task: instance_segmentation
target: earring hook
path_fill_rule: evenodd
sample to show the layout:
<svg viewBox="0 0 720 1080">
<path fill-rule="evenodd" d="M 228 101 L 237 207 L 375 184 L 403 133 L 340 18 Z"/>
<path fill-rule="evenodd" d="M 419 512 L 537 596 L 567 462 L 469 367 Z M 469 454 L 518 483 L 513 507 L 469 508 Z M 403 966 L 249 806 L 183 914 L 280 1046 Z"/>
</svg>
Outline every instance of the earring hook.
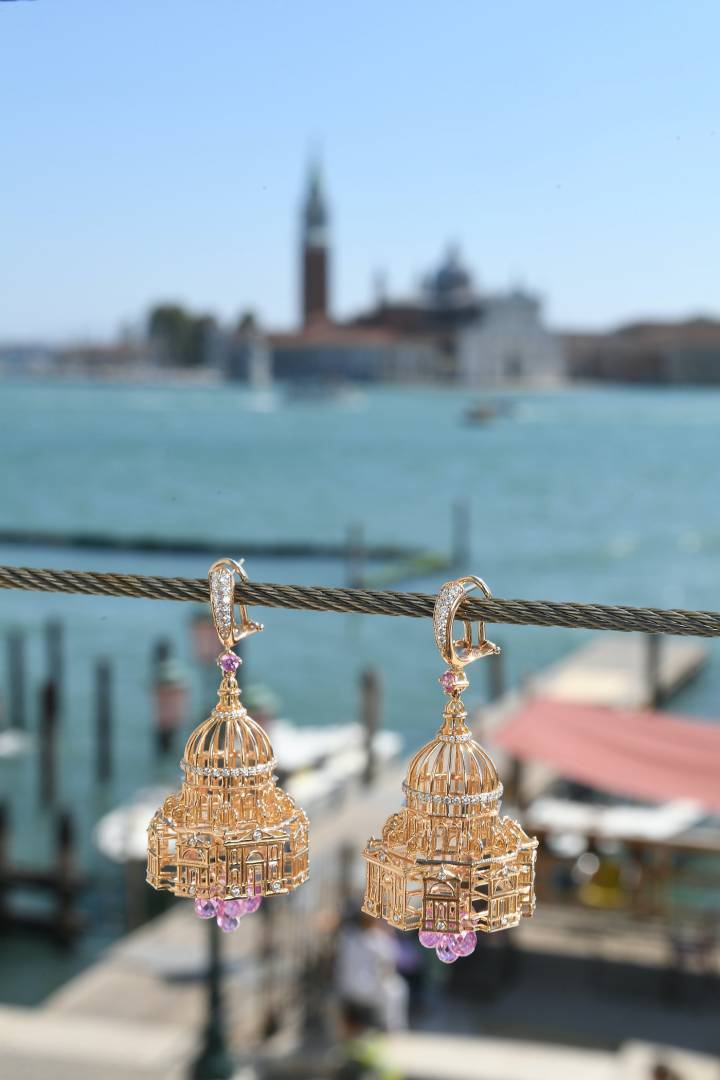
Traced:
<svg viewBox="0 0 720 1080">
<path fill-rule="evenodd" d="M 475 589 L 479 589 L 488 600 L 493 596 L 486 582 L 475 576 L 467 576 L 444 584 L 438 593 L 433 616 L 435 641 L 443 659 L 454 668 L 461 668 L 481 657 L 500 653 L 500 647 L 489 641 L 486 636 L 485 624 L 482 620 L 477 622 L 477 643 L 473 642 L 472 626 L 470 620 L 463 619 L 464 631 L 463 638 L 453 640 L 453 624 L 459 607 L 467 594 Z"/>
<path fill-rule="evenodd" d="M 210 586 L 210 597 L 213 620 L 218 637 L 225 648 L 229 648 L 246 637 L 263 630 L 263 625 L 250 619 L 245 604 L 238 602 L 240 621 L 239 625 L 235 618 L 235 585 L 238 577 L 245 582 L 249 580 L 243 565 L 244 560 L 234 560 L 227 557 L 215 562 L 210 568 L 208 575 Z"/>
</svg>

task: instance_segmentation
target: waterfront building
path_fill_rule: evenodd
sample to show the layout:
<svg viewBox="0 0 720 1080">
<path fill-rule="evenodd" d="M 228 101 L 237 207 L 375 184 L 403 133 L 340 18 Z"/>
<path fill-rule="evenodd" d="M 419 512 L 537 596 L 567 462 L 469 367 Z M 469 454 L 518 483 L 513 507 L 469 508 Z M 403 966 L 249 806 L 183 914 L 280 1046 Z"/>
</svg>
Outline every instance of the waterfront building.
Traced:
<svg viewBox="0 0 720 1080">
<path fill-rule="evenodd" d="M 464 265 L 457 248 L 451 247 L 439 265 L 425 277 L 420 294 L 416 299 L 402 302 L 382 302 L 372 311 L 359 316 L 356 321 L 363 326 L 391 326 L 432 344 L 436 352 L 436 377 L 468 385 L 478 385 L 511 381 L 546 382 L 560 381 L 565 376 L 565 358 L 561 341 L 545 326 L 539 297 L 519 290 L 493 294 L 484 293 L 476 288 L 471 272 Z"/>
<path fill-rule="evenodd" d="M 301 213 L 300 290 L 300 329 L 290 333 L 272 333 L 268 336 L 274 376 L 283 380 L 378 381 L 449 381 L 472 385 L 512 380 L 543 381 L 560 379 L 564 374 L 564 355 L 560 342 L 544 325 L 539 298 L 519 291 L 490 295 L 479 292 L 456 247 L 451 247 L 438 266 L 425 276 L 419 294 L 408 299 L 389 300 L 382 294 L 371 309 L 343 322 L 332 319 L 329 216 L 320 167 L 315 162 L 310 171 Z"/>
<path fill-rule="evenodd" d="M 566 333 L 564 337 L 570 374 L 576 378 L 647 383 L 720 383 L 720 321 L 707 318 L 696 318 L 679 322 L 645 322 L 627 325 L 609 333 Z"/>
<path fill-rule="evenodd" d="M 479 317 L 460 328 L 457 337 L 457 374 L 460 381 L 469 385 L 510 380 L 530 380 L 534 382 L 557 382 L 565 376 L 565 357 L 560 339 L 546 328 L 542 319 L 540 302 L 537 297 L 519 290 L 487 299 Z"/>
</svg>

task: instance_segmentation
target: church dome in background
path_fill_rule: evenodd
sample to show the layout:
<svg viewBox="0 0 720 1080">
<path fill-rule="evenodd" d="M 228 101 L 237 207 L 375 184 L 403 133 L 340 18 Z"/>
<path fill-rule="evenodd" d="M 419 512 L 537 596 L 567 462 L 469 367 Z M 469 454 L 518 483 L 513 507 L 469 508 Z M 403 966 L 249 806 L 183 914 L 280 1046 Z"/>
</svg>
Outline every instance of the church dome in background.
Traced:
<svg viewBox="0 0 720 1080">
<path fill-rule="evenodd" d="M 425 290 L 429 300 L 439 307 L 456 307 L 470 303 L 474 296 L 474 282 L 470 272 L 463 263 L 458 247 L 453 245 L 449 247 L 444 258 L 438 267 L 428 275 L 425 284 Z"/>
</svg>

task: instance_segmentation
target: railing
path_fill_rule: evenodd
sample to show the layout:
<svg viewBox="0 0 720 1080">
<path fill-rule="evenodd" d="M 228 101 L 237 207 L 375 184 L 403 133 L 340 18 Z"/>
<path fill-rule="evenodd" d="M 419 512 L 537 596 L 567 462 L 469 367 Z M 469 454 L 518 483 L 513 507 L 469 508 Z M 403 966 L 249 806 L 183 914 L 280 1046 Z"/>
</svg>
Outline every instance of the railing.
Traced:
<svg viewBox="0 0 720 1080">
<path fill-rule="evenodd" d="M 583 629 L 709 637 L 720 636 L 720 612 L 695 610 L 667 609 L 521 599 L 466 599 L 458 609 L 458 618 L 508 624 Z M 413 617 L 420 618 L 432 616 L 436 596 L 429 594 L 355 588 L 336 588 L 242 581 L 236 584 L 236 598 L 238 602 L 285 609 Z M 196 579 L 0 566 L 0 588 L 48 592 L 201 602 L 210 600 L 207 579 Z"/>
</svg>

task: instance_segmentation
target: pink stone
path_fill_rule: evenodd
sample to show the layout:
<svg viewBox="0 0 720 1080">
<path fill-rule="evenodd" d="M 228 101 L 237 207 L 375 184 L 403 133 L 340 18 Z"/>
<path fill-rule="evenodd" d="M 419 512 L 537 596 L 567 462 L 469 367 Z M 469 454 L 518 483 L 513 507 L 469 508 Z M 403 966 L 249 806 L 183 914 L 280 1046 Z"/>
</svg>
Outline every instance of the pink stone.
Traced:
<svg viewBox="0 0 720 1080">
<path fill-rule="evenodd" d="M 456 677 L 454 671 L 449 669 L 440 677 L 439 681 L 444 691 L 450 693 L 454 687 Z"/>
<path fill-rule="evenodd" d="M 423 930 L 419 932 L 418 939 L 421 945 L 426 948 L 435 948 L 443 938 L 442 934 L 432 931 Z"/>
<path fill-rule="evenodd" d="M 449 939 L 451 935 L 443 935 L 443 940 L 439 942 L 436 948 L 436 955 L 443 963 L 450 964 L 455 962 L 458 958 Z"/>
<path fill-rule="evenodd" d="M 257 895 L 256 895 L 245 901 L 245 910 L 248 914 L 257 911 L 262 902 L 262 897 Z"/>
<path fill-rule="evenodd" d="M 217 926 L 224 932 L 229 933 L 235 931 L 239 926 L 240 918 L 233 917 L 222 912 L 217 918 Z"/>
<path fill-rule="evenodd" d="M 229 651 L 220 655 L 217 661 L 219 667 L 225 672 L 231 674 L 235 672 L 242 662 L 240 658 L 234 653 Z"/>
<path fill-rule="evenodd" d="M 197 898 L 194 903 L 194 909 L 196 914 L 203 919 L 208 919 L 216 917 L 216 901 L 212 899 L 207 899 Z"/>
<path fill-rule="evenodd" d="M 240 918 L 247 912 L 247 904 L 245 900 L 233 899 L 224 901 L 223 907 L 223 914 L 235 918 Z"/>
<path fill-rule="evenodd" d="M 471 955 L 474 951 L 477 944 L 477 936 L 474 931 L 469 930 L 452 936 L 451 947 L 458 957 L 463 957 Z"/>
</svg>

